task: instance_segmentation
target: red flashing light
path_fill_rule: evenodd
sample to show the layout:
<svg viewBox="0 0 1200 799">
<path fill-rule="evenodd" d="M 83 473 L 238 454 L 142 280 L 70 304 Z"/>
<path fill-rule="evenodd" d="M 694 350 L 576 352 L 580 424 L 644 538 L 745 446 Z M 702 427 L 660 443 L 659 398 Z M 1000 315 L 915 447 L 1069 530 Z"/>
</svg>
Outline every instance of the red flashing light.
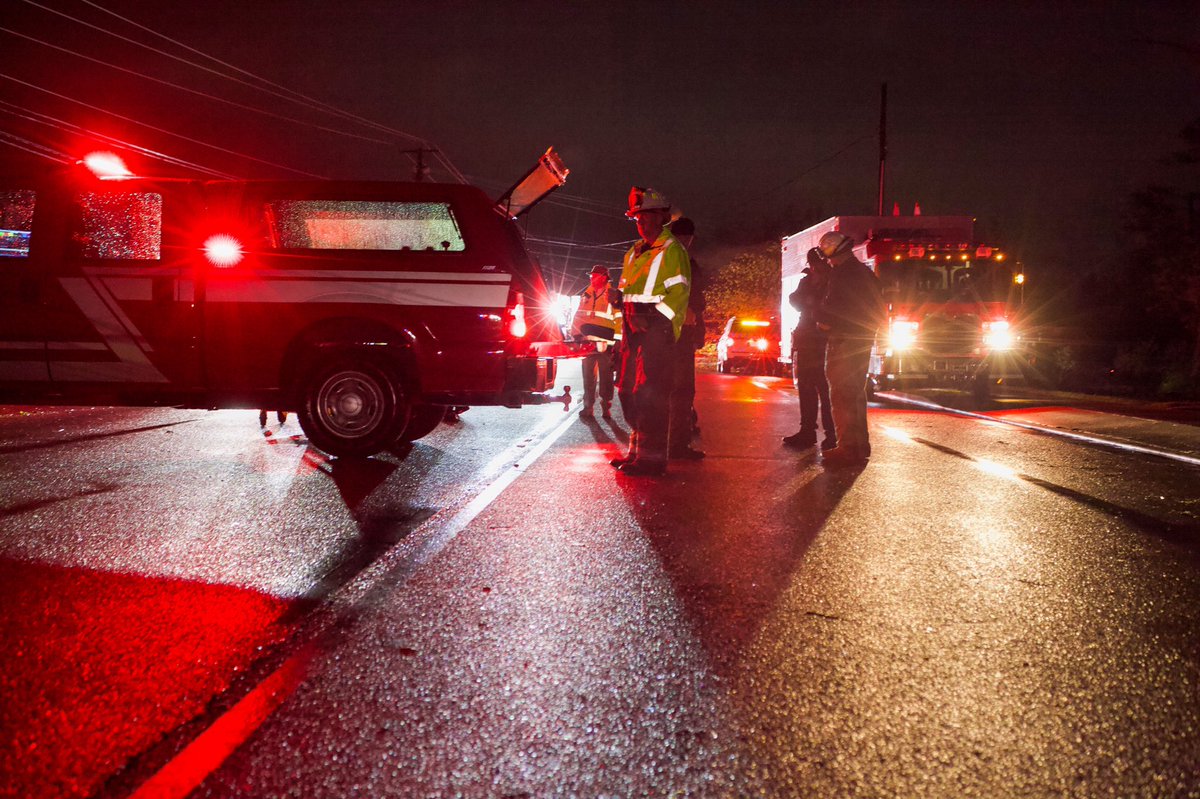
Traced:
<svg viewBox="0 0 1200 799">
<path fill-rule="evenodd" d="M 523 298 L 523 294 L 517 292 L 515 304 L 509 309 L 509 313 L 512 318 L 509 323 L 509 332 L 515 338 L 524 338 L 528 333 L 528 328 L 525 317 L 525 308 Z"/>
<path fill-rule="evenodd" d="M 97 177 L 103 179 L 115 179 L 133 177 L 132 173 L 120 157 L 114 153 L 105 151 L 97 151 L 88 154 L 79 162 L 83 165 Z"/>
<path fill-rule="evenodd" d="M 233 236 L 226 234 L 216 234 L 208 238 L 204 243 L 204 253 L 210 263 L 217 267 L 225 268 L 234 266 L 242 261 L 245 256 L 241 242 Z"/>
</svg>

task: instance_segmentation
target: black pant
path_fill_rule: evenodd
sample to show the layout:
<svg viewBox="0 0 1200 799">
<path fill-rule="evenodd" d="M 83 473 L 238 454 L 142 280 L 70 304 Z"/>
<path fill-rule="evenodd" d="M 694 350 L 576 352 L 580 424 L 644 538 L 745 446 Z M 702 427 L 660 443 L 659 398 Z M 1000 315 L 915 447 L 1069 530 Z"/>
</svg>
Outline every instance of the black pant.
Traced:
<svg viewBox="0 0 1200 799">
<path fill-rule="evenodd" d="M 672 323 L 651 305 L 626 303 L 624 313 L 624 331 L 621 350 L 622 358 L 618 394 L 624 417 L 637 434 L 639 462 L 663 463 L 667 461 L 670 398 L 674 380 L 675 339 Z"/>
<path fill-rule="evenodd" d="M 670 415 L 669 450 L 687 449 L 691 444 L 693 424 L 693 410 L 695 394 L 695 355 L 694 336 L 685 325 L 683 334 L 675 344 L 673 357 L 674 383 L 670 398 Z"/>
<path fill-rule="evenodd" d="M 815 441 L 819 410 L 824 442 L 832 442 L 838 439 L 831 407 L 829 383 L 825 373 L 824 354 L 823 350 L 819 357 L 797 357 L 795 364 L 795 374 L 801 414 L 800 435 L 804 438 L 810 438 Z"/>
<path fill-rule="evenodd" d="M 862 457 L 869 456 L 870 450 L 867 422 L 866 380 L 870 362 L 870 345 L 857 340 L 831 336 L 828 345 L 827 370 L 831 392 L 832 409 L 839 439 L 839 446 Z"/>
</svg>

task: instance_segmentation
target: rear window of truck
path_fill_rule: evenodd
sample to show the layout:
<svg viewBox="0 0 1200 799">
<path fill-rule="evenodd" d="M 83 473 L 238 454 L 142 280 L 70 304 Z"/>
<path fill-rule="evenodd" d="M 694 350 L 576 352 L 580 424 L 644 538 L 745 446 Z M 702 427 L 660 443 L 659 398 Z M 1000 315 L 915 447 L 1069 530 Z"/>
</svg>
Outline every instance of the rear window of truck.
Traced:
<svg viewBox="0 0 1200 799">
<path fill-rule="evenodd" d="M 401 250 L 431 252 L 462 252 L 465 248 L 463 236 L 449 204 L 425 202 L 307 200 L 281 200 L 266 203 L 266 216 L 273 246 L 285 249 L 342 250 Z"/>
<path fill-rule="evenodd" d="M 12 257 L 21 258 L 28 257 L 33 215 L 36 196 L 33 190 L 0 190 L 0 257 Z"/>
<path fill-rule="evenodd" d="M 76 197 L 78 215 L 72 227 L 72 237 L 82 258 L 89 259 L 158 260 L 161 255 L 163 200 L 161 194 L 144 192 L 105 192 L 101 193 L 82 193 Z"/>
</svg>

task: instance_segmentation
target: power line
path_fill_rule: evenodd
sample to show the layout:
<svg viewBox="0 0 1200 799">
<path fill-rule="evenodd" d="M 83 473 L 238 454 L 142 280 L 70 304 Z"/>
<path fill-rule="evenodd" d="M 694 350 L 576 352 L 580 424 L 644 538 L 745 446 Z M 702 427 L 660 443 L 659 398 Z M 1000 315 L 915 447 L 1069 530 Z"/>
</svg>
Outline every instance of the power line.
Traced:
<svg viewBox="0 0 1200 799">
<path fill-rule="evenodd" d="M 46 114 L 22 108 L 6 101 L 0 99 L 0 111 L 6 112 L 12 116 L 62 131 L 71 135 L 86 136 L 116 147 L 127 150 L 177 166 L 183 167 L 214 177 L 235 180 L 238 176 L 216 170 L 107 135 Z"/>
<path fill-rule="evenodd" d="M 453 178 L 463 183 L 469 182 L 444 154 L 422 137 L 377 122 L 321 101 L 223 61 L 107 9 L 89 0 L 82 0 L 89 5 L 124 22 L 211 61 L 226 69 L 248 76 L 258 83 L 227 74 L 206 65 L 173 54 L 44 5 L 33 0 L 23 0 L 28 4 L 143 49 L 247 87 L 305 107 L 358 123 L 367 127 L 417 142 L 431 150 L 434 156 Z"/>
<path fill-rule="evenodd" d="M 188 46 L 93 3 L 87 3 L 100 10 L 176 45 L 199 55 L 224 67 L 249 76 L 263 85 L 248 81 L 144 43 L 58 10 L 46 6 L 33 0 L 22 0 L 27 4 L 143 49 L 236 83 L 286 100 L 347 118 L 421 142 L 421 137 L 384 126 L 362 118 L 243 70 Z"/>
<path fill-rule="evenodd" d="M 107 114 L 121 120 L 204 147 L 280 169 L 313 178 L 324 179 L 324 176 L 280 164 L 255 157 L 226 148 L 214 145 L 143 122 L 44 88 L 0 72 L 0 77 L 16 83 L 101 113 Z"/>
<path fill-rule="evenodd" d="M 392 142 L 321 125 L 270 111 L 265 109 L 235 101 L 158 78 L 139 71 L 124 67 L 89 56 L 74 50 L 50 43 L 5 27 L 0 26 L 0 31 L 57 51 L 165 86 L 254 113 L 327 132 L 380 144 L 391 144 Z"/>
<path fill-rule="evenodd" d="M 36 156 L 62 163 L 71 163 L 73 159 L 64 152 L 5 131 L 0 130 L 0 142 L 14 148 Z"/>
</svg>

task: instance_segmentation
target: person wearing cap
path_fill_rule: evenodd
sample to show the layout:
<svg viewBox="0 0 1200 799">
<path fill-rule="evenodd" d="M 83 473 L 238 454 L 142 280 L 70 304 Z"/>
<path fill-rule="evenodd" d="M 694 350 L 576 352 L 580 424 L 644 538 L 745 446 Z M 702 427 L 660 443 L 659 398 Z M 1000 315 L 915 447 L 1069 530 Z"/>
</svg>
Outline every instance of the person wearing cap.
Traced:
<svg viewBox="0 0 1200 799">
<path fill-rule="evenodd" d="M 580 302 L 571 324 L 572 335 L 593 344 L 594 349 L 582 358 L 584 396 L 580 416 L 585 419 L 593 419 L 598 387 L 603 418 L 610 419 L 614 390 L 613 346 L 621 337 L 621 311 L 613 302 L 620 302 L 619 294 L 612 288 L 608 269 L 599 263 L 590 269 L 589 284 L 580 295 Z"/>
<path fill-rule="evenodd" d="M 872 346 L 878 330 L 888 314 L 878 279 L 872 270 L 854 256 L 852 240 L 836 230 L 823 234 L 818 246 L 820 251 L 830 262 L 832 267 L 828 290 L 817 310 L 817 321 L 820 328 L 828 333 L 827 371 L 832 409 L 839 445 L 822 453 L 824 462 L 830 466 L 863 464 L 871 454 L 866 417 L 866 382 Z"/>
<path fill-rule="evenodd" d="M 625 255 L 619 287 L 623 298 L 623 340 L 618 395 L 624 416 L 632 427 L 629 452 L 625 457 L 612 460 L 612 464 L 626 474 L 653 476 L 665 474 L 667 464 L 670 419 L 669 406 L 673 382 L 675 344 L 679 339 L 690 295 L 691 266 L 687 252 L 666 226 L 670 219 L 670 203 L 655 189 L 635 187 L 630 192 L 628 217 L 635 220 L 640 238 Z"/>
<path fill-rule="evenodd" d="M 684 321 L 675 348 L 674 386 L 671 394 L 668 457 L 674 460 L 699 460 L 706 456 L 704 452 L 690 445 L 695 431 L 695 352 L 705 344 L 704 313 L 706 306 L 702 288 L 701 272 L 695 259 L 691 257 L 691 248 L 695 235 L 694 220 L 681 216 L 670 224 L 670 231 L 688 252 L 691 269 L 690 293 Z"/>
<path fill-rule="evenodd" d="M 837 435 L 831 407 L 829 383 L 826 374 L 827 334 L 817 324 L 818 309 L 827 292 L 830 279 L 830 266 L 818 248 L 814 247 L 807 252 L 807 265 L 802 272 L 803 276 L 794 292 L 789 295 L 789 303 L 801 314 L 792 335 L 792 357 L 801 415 L 799 431 L 783 438 L 783 445 L 798 449 L 807 449 L 816 445 L 818 417 L 822 431 L 822 450 L 831 450 L 837 446 Z"/>
</svg>

